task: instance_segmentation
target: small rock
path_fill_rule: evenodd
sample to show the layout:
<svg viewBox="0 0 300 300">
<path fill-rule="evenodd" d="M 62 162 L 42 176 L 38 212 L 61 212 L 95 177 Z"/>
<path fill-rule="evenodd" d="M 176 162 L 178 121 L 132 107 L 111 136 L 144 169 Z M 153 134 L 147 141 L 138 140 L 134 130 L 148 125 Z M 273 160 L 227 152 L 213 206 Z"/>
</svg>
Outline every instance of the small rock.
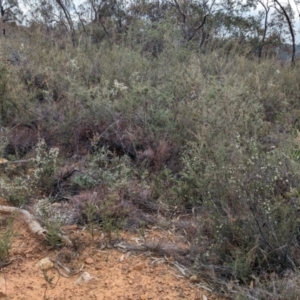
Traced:
<svg viewBox="0 0 300 300">
<path fill-rule="evenodd" d="M 147 300 L 148 298 L 147 294 L 143 294 L 145 295 L 141 295 L 140 298 L 142 300 Z"/>
<path fill-rule="evenodd" d="M 123 262 L 125 258 L 124 253 L 119 259 L 120 262 Z"/>
<path fill-rule="evenodd" d="M 133 268 L 133 270 L 138 271 L 142 271 L 144 266 L 144 264 L 142 263 L 138 263 L 140 264 L 136 264 Z"/>
<path fill-rule="evenodd" d="M 98 280 L 98 278 L 94 276 L 92 276 L 87 272 L 83 272 L 79 277 L 74 283 L 74 285 L 77 285 L 83 283 L 87 283 L 91 281 L 92 280 Z"/>
<path fill-rule="evenodd" d="M 94 260 L 91 258 L 89 257 L 85 259 L 85 263 L 89 265 L 94 263 Z"/>
<path fill-rule="evenodd" d="M 4 299 L 5 298 L 6 300 L 7 296 L 5 293 L 1 292 L 0 293 L 0 299 Z"/>
<path fill-rule="evenodd" d="M 190 281 L 193 283 L 198 283 L 199 281 L 199 277 L 198 279 L 197 275 L 193 275 L 190 277 Z"/>
<path fill-rule="evenodd" d="M 46 270 L 51 269 L 54 265 L 52 261 L 51 261 L 49 257 L 47 257 L 42 259 L 37 263 L 37 267 L 42 270 Z"/>
<path fill-rule="evenodd" d="M 127 277 L 132 280 L 136 279 L 133 277 L 135 276 L 133 276 L 129 274 Z"/>
</svg>

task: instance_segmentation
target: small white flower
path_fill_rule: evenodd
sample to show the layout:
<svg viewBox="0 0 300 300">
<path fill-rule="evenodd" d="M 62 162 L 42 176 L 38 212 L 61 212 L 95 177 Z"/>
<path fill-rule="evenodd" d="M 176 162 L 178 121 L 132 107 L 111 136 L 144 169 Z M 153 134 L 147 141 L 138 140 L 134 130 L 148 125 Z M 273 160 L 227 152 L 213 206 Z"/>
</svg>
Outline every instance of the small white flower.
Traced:
<svg viewBox="0 0 300 300">
<path fill-rule="evenodd" d="M 114 83 L 115 88 L 121 91 L 126 90 L 129 88 L 122 83 L 119 83 L 115 78 Z"/>
</svg>

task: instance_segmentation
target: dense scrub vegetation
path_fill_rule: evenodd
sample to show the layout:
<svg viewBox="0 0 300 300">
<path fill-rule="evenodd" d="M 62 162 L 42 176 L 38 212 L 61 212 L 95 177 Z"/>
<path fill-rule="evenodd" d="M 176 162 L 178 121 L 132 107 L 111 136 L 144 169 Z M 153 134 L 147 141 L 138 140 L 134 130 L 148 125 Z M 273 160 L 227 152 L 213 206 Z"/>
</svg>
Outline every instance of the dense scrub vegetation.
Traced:
<svg viewBox="0 0 300 300">
<path fill-rule="evenodd" d="M 200 276 L 206 276 L 223 292 L 234 297 L 254 299 L 297 299 L 299 294 L 300 192 L 300 132 L 299 113 L 300 71 L 297 63 L 279 62 L 272 47 L 262 55 L 262 43 L 255 44 L 254 38 L 228 36 L 211 38 L 206 31 L 195 30 L 205 22 L 205 12 L 195 14 L 196 17 L 174 26 L 173 12 L 179 13 L 177 18 L 187 16 L 176 1 L 160 11 L 163 15 L 148 13 L 158 8 L 150 3 L 145 7 L 135 6 L 137 18 L 130 19 L 119 12 L 129 23 L 115 23 L 117 11 L 107 9 L 105 22 L 85 24 L 76 28 L 71 19 L 62 27 L 62 22 L 50 28 L 48 23 L 32 21 L 29 27 L 9 28 L 1 39 L 0 88 L 0 156 L 9 162 L 1 165 L 0 194 L 16 206 L 33 209 L 50 231 L 59 223 L 75 223 L 93 226 L 99 225 L 109 233 L 117 228 L 141 230 L 150 225 L 172 226 L 185 237 L 190 246 L 188 255 L 173 254 L 179 261 Z M 236 27 L 250 25 L 224 15 L 224 21 L 235 21 Z M 69 204 L 66 215 L 52 203 Z M 282 44 L 282 37 L 278 35 L 275 43 Z M 67 27 L 70 36 L 63 35 Z M 215 29 L 212 20 L 206 20 Z"/>
</svg>

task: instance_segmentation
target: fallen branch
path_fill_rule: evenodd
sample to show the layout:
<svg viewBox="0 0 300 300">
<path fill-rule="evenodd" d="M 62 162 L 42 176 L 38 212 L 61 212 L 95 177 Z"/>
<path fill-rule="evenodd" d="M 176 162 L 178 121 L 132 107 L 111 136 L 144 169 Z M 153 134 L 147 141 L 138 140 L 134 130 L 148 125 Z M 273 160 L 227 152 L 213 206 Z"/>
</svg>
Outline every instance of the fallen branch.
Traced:
<svg viewBox="0 0 300 300">
<path fill-rule="evenodd" d="M 143 244 L 137 245 L 130 244 L 126 242 L 121 242 L 114 245 L 115 248 L 120 248 L 126 251 L 131 251 L 144 252 L 148 251 L 156 253 L 163 257 L 173 257 L 177 263 L 178 264 L 184 265 L 188 265 L 190 264 L 190 260 L 187 255 L 189 254 L 190 250 L 188 249 L 184 249 L 180 247 L 175 244 L 163 241 L 164 240 L 161 240 L 157 241 L 145 241 Z M 181 272 L 182 274 L 182 269 Z"/>
<path fill-rule="evenodd" d="M 165 242 L 161 240 L 157 241 L 146 241 L 142 244 L 138 245 L 130 244 L 126 242 L 121 242 L 114 245 L 114 247 L 123 249 L 127 251 L 142 251 L 140 252 L 148 251 L 157 252 L 163 256 L 167 255 L 168 256 L 180 255 L 183 256 L 187 255 L 189 253 L 189 249 L 184 249 L 172 243 Z"/>
<path fill-rule="evenodd" d="M 0 159 L 0 165 L 16 164 L 19 164 L 32 162 L 34 161 L 32 159 L 20 160 L 13 161 L 9 161 L 5 159 Z"/>
<path fill-rule="evenodd" d="M 32 215 L 26 210 L 14 207 L 12 207 L 0 205 L 0 213 L 19 213 L 24 217 L 24 221 L 26 222 L 28 226 L 30 231 L 36 235 L 40 236 L 44 239 L 47 239 L 47 234 L 48 234 L 47 230 L 42 227 L 35 219 L 33 215 Z M 64 242 L 69 246 L 73 246 L 72 242 L 67 236 L 63 235 L 59 235 L 60 239 Z"/>
</svg>

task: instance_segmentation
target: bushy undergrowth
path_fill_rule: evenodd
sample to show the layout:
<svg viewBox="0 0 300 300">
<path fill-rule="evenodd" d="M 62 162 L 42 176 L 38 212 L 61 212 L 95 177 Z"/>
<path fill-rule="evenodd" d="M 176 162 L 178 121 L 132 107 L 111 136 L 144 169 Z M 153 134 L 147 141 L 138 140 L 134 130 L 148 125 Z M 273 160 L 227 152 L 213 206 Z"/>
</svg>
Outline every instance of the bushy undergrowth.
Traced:
<svg viewBox="0 0 300 300">
<path fill-rule="evenodd" d="M 4 175 L 0 179 L 0 195 L 17 206 L 20 207 L 27 203 L 39 194 L 50 193 L 54 182 L 54 176 L 56 169 L 56 162 L 58 154 L 58 149 L 56 148 L 47 149 L 44 140 L 41 140 L 37 145 L 35 152 L 35 157 L 31 158 L 26 161 L 16 162 L 16 164 L 9 164 L 2 167 Z M 22 166 L 22 163 L 26 163 L 27 167 Z M 14 180 L 10 180 L 12 176 Z"/>
<path fill-rule="evenodd" d="M 58 178 L 56 163 L 59 148 L 61 157 L 60 164 L 74 162 L 82 166 L 72 176 L 69 184 L 79 196 L 75 205 L 83 211 L 84 222 L 92 224 L 101 220 L 104 229 L 110 231 L 117 223 L 119 227 L 134 215 L 130 211 L 144 211 L 169 218 L 177 214 L 187 214 L 197 220 L 198 227 L 189 238 L 193 246 L 192 258 L 194 271 L 201 274 L 209 267 L 219 279 L 249 284 L 254 278 L 274 273 L 279 278 L 288 270 L 294 271 L 298 268 L 300 188 L 299 183 L 299 91 L 300 73 L 297 65 L 293 68 L 283 66 L 271 59 L 258 63 L 245 57 L 242 50 L 238 54 L 222 49 L 208 49 L 203 54 L 173 41 L 177 33 L 168 31 L 168 23 L 152 30 L 149 37 L 138 38 L 139 32 L 132 31 L 117 43 L 105 42 L 95 45 L 91 44 L 83 37 L 75 48 L 66 43 L 64 48 L 51 44 L 42 36 L 38 39 L 31 37 L 22 49 L 20 65 L 10 65 L 0 68 L 1 118 L 1 155 L 9 159 L 36 157 L 22 174 L 12 168 L 5 170 L 15 179 L 11 182 L 1 174 L 1 193 L 18 207 L 33 197 L 34 192 L 49 196 L 56 182 L 67 181 L 68 176 Z M 14 47 L 19 47 L 17 40 L 6 40 Z M 23 147 L 25 135 L 27 147 Z M 38 139 L 46 142 L 37 144 Z M 35 147 L 38 153 L 32 155 Z"/>
</svg>

